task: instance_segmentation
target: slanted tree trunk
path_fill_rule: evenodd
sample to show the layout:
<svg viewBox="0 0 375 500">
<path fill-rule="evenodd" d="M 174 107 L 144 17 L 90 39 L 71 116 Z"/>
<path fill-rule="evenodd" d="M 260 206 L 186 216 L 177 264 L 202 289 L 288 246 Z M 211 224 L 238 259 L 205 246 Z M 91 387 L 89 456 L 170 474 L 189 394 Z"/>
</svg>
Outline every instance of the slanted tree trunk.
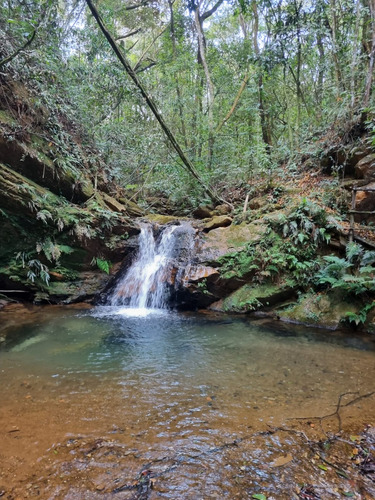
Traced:
<svg viewBox="0 0 375 500">
<path fill-rule="evenodd" d="M 196 179 L 213 201 L 218 202 L 224 202 L 213 189 L 204 182 L 188 158 L 183 151 L 158 110 L 156 105 L 138 78 L 135 72 L 125 57 L 120 50 L 114 39 L 107 29 L 92 0 L 85 0 L 93 16 L 117 57 L 139 91 L 142 97 L 160 125 L 168 140 L 178 155 L 186 170 Z"/>
</svg>

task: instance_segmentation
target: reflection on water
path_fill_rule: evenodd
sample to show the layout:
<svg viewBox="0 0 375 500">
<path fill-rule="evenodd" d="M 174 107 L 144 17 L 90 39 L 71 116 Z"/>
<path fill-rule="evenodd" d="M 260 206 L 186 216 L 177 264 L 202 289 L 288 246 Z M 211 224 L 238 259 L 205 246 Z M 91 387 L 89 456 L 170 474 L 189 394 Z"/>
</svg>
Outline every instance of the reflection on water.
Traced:
<svg viewBox="0 0 375 500">
<path fill-rule="evenodd" d="M 21 449 L 14 448 L 18 442 L 8 436 L 9 456 L 24 453 L 22 460 L 42 458 L 47 449 L 60 443 L 62 453 L 73 454 L 67 443 L 67 436 L 86 436 L 85 441 L 116 438 L 116 446 L 123 447 L 141 460 L 168 460 L 164 457 L 176 454 L 192 466 L 186 457 L 200 456 L 222 441 L 243 437 L 252 429 L 260 428 L 265 422 L 277 425 L 292 417 L 322 415 L 333 411 L 339 395 L 345 392 L 367 393 L 373 390 L 374 344 L 372 338 L 292 327 L 280 324 L 269 326 L 243 319 L 212 315 L 178 314 L 170 312 L 105 307 L 81 312 L 60 309 L 34 325 L 24 326 L 0 345 L 0 391 L 3 404 L 0 413 L 0 427 L 18 426 L 26 431 L 17 435 Z M 169 498 L 198 498 L 182 494 L 180 490 L 189 487 L 196 496 L 200 494 L 196 474 L 201 474 L 208 456 L 195 462 L 199 471 L 186 473 L 183 480 L 174 479 L 162 496 Z M 207 491 L 214 498 L 223 498 L 223 492 L 233 487 L 225 463 L 219 463 L 221 473 L 216 475 Z M 57 478 L 61 476 L 60 464 L 55 472 Z M 136 474 L 138 462 L 130 474 Z"/>
</svg>

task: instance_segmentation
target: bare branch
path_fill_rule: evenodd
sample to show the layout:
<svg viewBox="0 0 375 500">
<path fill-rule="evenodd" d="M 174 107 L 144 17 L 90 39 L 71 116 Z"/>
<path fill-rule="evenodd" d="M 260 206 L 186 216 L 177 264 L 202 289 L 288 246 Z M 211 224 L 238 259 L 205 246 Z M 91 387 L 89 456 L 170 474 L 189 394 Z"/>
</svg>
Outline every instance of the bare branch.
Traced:
<svg viewBox="0 0 375 500">
<path fill-rule="evenodd" d="M 119 41 L 128 38 L 140 32 L 141 30 L 141 28 L 136 29 L 124 35 L 119 36 L 114 40 Z"/>
<path fill-rule="evenodd" d="M 124 10 L 128 11 L 132 10 L 145 6 L 153 0 L 145 0 L 141 2 L 140 3 L 131 5 L 124 8 Z"/>
<path fill-rule="evenodd" d="M 209 17 L 215 13 L 220 6 L 224 1 L 225 0 L 218 0 L 218 2 L 209 10 L 201 15 L 200 17 L 202 21 L 206 20 Z"/>
<path fill-rule="evenodd" d="M 32 43 L 36 35 L 36 30 L 34 30 L 29 38 L 24 45 L 19 48 L 14 52 L 2 60 L 0 62 L 0 68 L 6 64 L 10 62 L 16 57 Z"/>
<path fill-rule="evenodd" d="M 142 61 L 147 53 L 154 44 L 159 37 L 165 32 L 168 26 L 165 26 L 157 35 L 146 48 L 143 52 L 140 58 L 136 64 L 133 69 L 137 72 L 137 71 L 139 68 Z"/>
</svg>

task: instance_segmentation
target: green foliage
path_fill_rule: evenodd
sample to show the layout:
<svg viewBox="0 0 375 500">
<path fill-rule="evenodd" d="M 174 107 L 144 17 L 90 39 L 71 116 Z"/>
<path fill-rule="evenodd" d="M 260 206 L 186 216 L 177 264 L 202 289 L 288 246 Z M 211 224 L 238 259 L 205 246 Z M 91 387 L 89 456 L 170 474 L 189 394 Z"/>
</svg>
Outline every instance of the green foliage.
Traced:
<svg viewBox="0 0 375 500">
<path fill-rule="evenodd" d="M 349 243 L 346 249 L 346 259 L 332 255 L 323 257 L 326 265 L 321 267 L 316 276 L 318 284 L 341 290 L 347 294 L 360 296 L 370 292 L 375 292 L 375 268 L 370 265 L 375 262 L 375 251 L 365 251 L 362 246 L 356 243 Z"/>
<path fill-rule="evenodd" d="M 43 288 L 43 285 L 49 285 L 50 277 L 48 267 L 44 264 L 38 259 L 32 258 L 30 253 L 23 252 L 19 252 L 11 263 L 10 268 L 8 272 L 17 274 L 17 270 L 19 272 L 21 279 L 19 277 L 18 280 L 21 281 L 23 276 L 24 278 L 26 273 L 26 280 L 34 284 L 40 288 Z M 21 263 L 22 269 L 20 269 L 19 263 Z"/>
<path fill-rule="evenodd" d="M 357 326 L 366 322 L 367 316 L 369 311 L 375 307 L 375 301 L 365 305 L 357 314 L 352 312 L 347 312 L 344 319 L 348 321 L 349 323 L 353 323 Z"/>
<path fill-rule="evenodd" d="M 278 220 L 274 221 L 270 220 L 270 224 L 279 232 L 281 232 L 284 238 L 290 238 L 296 244 L 302 244 L 312 240 L 314 244 L 328 243 L 330 239 L 330 235 L 326 232 L 331 226 L 327 217 L 326 211 L 321 207 L 304 198 L 300 204 L 291 211 L 288 215 L 280 216 Z"/>
<path fill-rule="evenodd" d="M 96 265 L 101 271 L 106 273 L 109 274 L 111 265 L 111 262 L 100 258 L 98 257 L 94 257 L 91 263 L 92 265 Z"/>
<path fill-rule="evenodd" d="M 305 199 L 287 215 L 281 216 L 277 219 L 268 218 L 269 230 L 261 241 L 250 243 L 246 250 L 225 256 L 221 260 L 223 276 L 228 277 L 235 275 L 242 277 L 248 277 L 252 276 L 254 281 L 261 283 L 267 280 L 276 281 L 285 275 L 290 277 L 301 286 L 306 286 L 314 280 L 316 272 L 319 268 L 317 257 L 318 246 L 329 242 L 330 236 L 327 232 L 333 222 L 328 221 L 325 210 Z"/>
</svg>

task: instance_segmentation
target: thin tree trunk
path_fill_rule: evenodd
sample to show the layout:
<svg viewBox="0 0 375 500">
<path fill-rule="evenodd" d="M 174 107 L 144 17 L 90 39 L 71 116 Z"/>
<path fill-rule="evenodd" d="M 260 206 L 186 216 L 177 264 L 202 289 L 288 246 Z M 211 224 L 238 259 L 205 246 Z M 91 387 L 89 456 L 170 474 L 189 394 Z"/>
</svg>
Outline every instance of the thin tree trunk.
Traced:
<svg viewBox="0 0 375 500">
<path fill-rule="evenodd" d="M 337 42 L 338 30 L 337 7 L 336 0 L 331 0 L 330 3 L 331 5 L 332 17 L 331 36 L 332 40 L 333 56 L 335 71 L 336 83 L 338 92 L 345 89 L 344 83 L 342 78 L 342 74 L 338 54 L 338 40 Z"/>
<path fill-rule="evenodd" d="M 246 87 L 249 77 L 249 73 L 246 73 L 239 90 L 234 100 L 233 104 L 231 108 L 225 117 L 219 125 L 216 130 L 216 133 L 220 132 L 221 129 L 230 118 L 234 112 L 242 95 L 242 94 Z"/>
<path fill-rule="evenodd" d="M 253 36 L 253 42 L 255 54 L 259 62 L 258 91 L 260 120 L 261 124 L 262 138 L 267 148 L 268 153 L 272 142 L 271 138 L 267 124 L 265 107 L 263 97 L 263 71 L 259 60 L 260 56 L 260 51 L 258 42 L 259 20 L 257 5 L 256 1 L 252 1 L 252 8 L 254 17 Z"/>
<path fill-rule="evenodd" d="M 194 16 L 195 24 L 197 32 L 200 60 L 202 64 L 204 71 L 206 79 L 208 91 L 208 125 L 209 129 L 208 146 L 208 164 L 211 169 L 211 165 L 212 167 L 213 150 L 214 141 L 213 126 L 214 87 L 209 70 L 206 58 L 206 47 L 205 40 L 202 25 L 202 23 L 199 11 L 199 6 L 195 6 L 194 11 Z"/>
<path fill-rule="evenodd" d="M 374 66 L 375 60 L 375 9 L 374 0 L 370 0 L 371 27 L 372 31 L 372 36 L 371 49 L 369 57 L 369 63 L 366 81 L 365 92 L 363 102 L 363 106 L 364 108 L 368 107 L 371 94 L 373 77 Z"/>
<path fill-rule="evenodd" d="M 178 108 L 180 120 L 182 136 L 184 141 L 185 148 L 188 148 L 187 136 L 185 123 L 184 118 L 184 112 L 183 108 L 181 91 L 178 79 L 177 76 L 175 80 Z M 170 32 L 172 43 L 174 61 L 177 59 L 177 53 L 176 38 L 174 21 L 173 2 L 169 0 L 168 1 L 170 12 Z"/>
<path fill-rule="evenodd" d="M 360 6 L 360 0 L 357 0 L 356 11 L 356 19 L 354 36 L 352 61 L 351 68 L 351 79 L 350 83 L 351 93 L 351 112 L 352 114 L 355 106 L 356 96 L 355 90 L 356 86 L 356 68 L 357 64 L 359 47 L 358 48 L 359 43 L 360 21 L 360 15 L 361 11 Z"/>
<path fill-rule="evenodd" d="M 85 0 L 91 12 L 102 32 L 111 46 L 114 52 L 135 85 L 139 90 L 148 107 L 152 112 L 172 146 L 175 150 L 187 171 L 197 180 L 211 198 L 213 201 L 220 202 L 224 201 L 213 190 L 210 186 L 206 185 L 192 164 L 183 151 L 158 110 L 156 105 L 143 86 L 138 79 L 136 74 L 127 60 L 120 50 L 115 41 L 107 29 L 92 0 Z"/>
</svg>

